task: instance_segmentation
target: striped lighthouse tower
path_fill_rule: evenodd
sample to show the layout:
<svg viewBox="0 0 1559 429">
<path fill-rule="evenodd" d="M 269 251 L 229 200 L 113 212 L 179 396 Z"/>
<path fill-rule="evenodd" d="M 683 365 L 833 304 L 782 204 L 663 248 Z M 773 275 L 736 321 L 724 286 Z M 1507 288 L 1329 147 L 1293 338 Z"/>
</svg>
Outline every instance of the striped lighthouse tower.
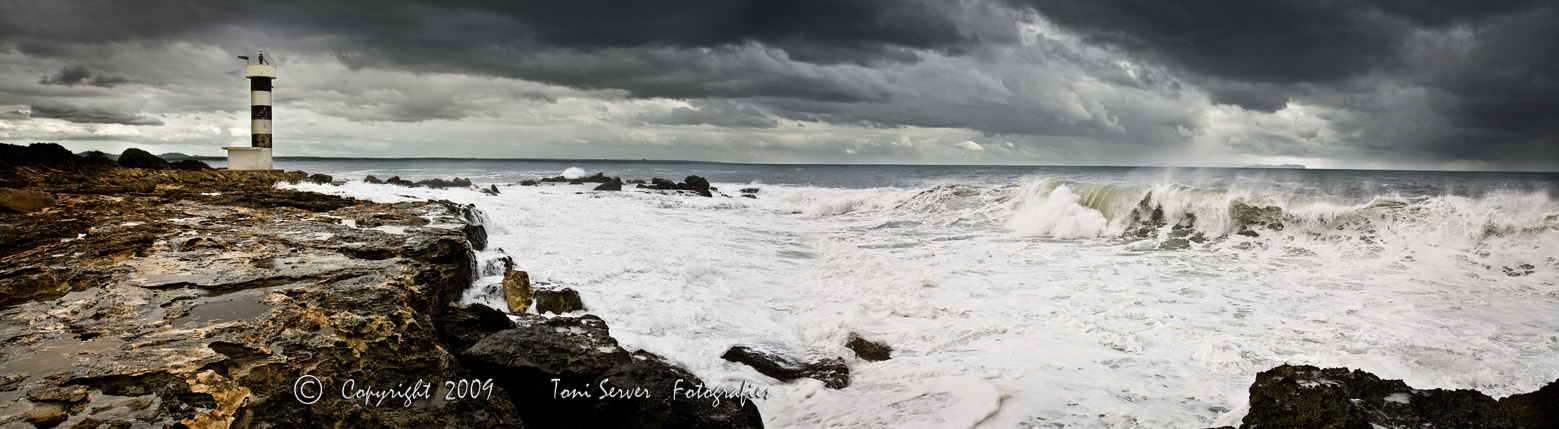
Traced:
<svg viewBox="0 0 1559 429">
<path fill-rule="evenodd" d="M 258 58 L 257 64 L 246 65 L 246 77 L 250 80 L 251 94 L 251 145 L 247 147 L 226 147 L 228 154 L 228 170 L 272 170 L 272 82 L 277 76 L 277 68 L 265 62 L 262 51 Z"/>
</svg>

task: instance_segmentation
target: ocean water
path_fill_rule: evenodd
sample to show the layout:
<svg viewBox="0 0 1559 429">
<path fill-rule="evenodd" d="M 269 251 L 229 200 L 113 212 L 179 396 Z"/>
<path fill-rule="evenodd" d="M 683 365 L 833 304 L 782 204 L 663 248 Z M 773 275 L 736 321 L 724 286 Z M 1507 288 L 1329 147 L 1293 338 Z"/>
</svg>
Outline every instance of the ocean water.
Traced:
<svg viewBox="0 0 1559 429">
<path fill-rule="evenodd" d="M 483 213 L 492 245 L 479 258 L 510 257 L 535 280 L 575 288 L 591 312 L 605 319 L 624 346 L 663 355 L 715 385 L 760 384 L 771 392 L 758 406 L 772 427 L 1202 427 L 1236 423 L 1246 414 L 1247 390 L 1257 372 L 1285 363 L 1362 369 L 1421 388 L 1473 388 L 1498 397 L 1536 389 L 1559 376 L 1559 174 L 1071 167 L 749 165 L 661 162 L 393 160 L 280 160 L 277 165 L 351 180 L 342 186 L 302 184 L 284 186 L 380 201 L 443 199 L 476 205 Z M 847 356 L 854 381 L 838 391 L 806 379 L 784 384 L 718 357 L 735 344 L 755 344 L 824 356 Z M 613 193 L 590 191 L 593 185 L 517 186 L 519 180 L 559 175 L 571 168 L 626 178 L 705 176 L 729 199 L 665 195 L 633 189 Z M 465 189 L 433 190 L 361 183 L 367 174 L 410 179 L 465 177 L 502 191 L 495 196 Z M 851 331 L 894 347 L 893 360 L 860 361 L 843 345 Z M 489 271 L 463 298 L 502 308 L 498 273 Z M 741 188 L 758 188 L 757 199 L 740 198 Z"/>
</svg>

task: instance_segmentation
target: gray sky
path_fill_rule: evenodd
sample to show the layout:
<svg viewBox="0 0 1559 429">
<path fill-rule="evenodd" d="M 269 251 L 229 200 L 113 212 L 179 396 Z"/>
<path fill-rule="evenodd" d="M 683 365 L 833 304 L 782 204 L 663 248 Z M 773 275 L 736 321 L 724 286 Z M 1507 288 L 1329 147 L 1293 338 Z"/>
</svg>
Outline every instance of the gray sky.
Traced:
<svg viewBox="0 0 1559 429">
<path fill-rule="evenodd" d="M 471 1 L 251 2 L 0 0 L 0 142 L 57 141 L 74 150 L 118 151 L 134 145 L 151 151 L 222 155 L 221 146 L 248 145 L 248 89 L 238 56 L 263 50 L 279 69 L 274 110 L 277 155 L 676 159 L 747 162 L 1148 165 L 1214 166 L 1292 163 L 1323 167 L 1559 171 L 1559 38 L 1559 5 L 1551 1 L 1457 0 L 1231 1 L 873 0 Z"/>
</svg>

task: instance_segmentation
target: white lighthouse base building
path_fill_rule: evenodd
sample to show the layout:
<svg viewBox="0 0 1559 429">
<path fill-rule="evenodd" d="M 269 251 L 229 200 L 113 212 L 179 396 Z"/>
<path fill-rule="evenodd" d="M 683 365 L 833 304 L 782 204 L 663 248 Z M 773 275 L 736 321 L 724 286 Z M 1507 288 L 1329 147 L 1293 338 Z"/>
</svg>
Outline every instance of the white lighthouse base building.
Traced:
<svg viewBox="0 0 1559 429">
<path fill-rule="evenodd" d="M 223 149 L 227 150 L 227 170 L 272 170 L 272 148 L 248 147 L 224 147 Z"/>
</svg>

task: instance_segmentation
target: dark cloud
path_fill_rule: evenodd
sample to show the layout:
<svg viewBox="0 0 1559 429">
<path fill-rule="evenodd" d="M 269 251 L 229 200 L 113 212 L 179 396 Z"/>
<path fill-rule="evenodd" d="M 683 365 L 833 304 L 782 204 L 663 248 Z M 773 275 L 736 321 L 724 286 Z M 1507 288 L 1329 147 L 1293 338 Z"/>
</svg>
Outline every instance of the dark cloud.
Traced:
<svg viewBox="0 0 1559 429">
<path fill-rule="evenodd" d="M 135 82 L 133 78 L 125 74 L 104 72 L 82 65 L 77 64 L 68 66 L 55 73 L 43 77 L 39 80 L 39 84 L 65 86 L 86 85 L 110 88 L 119 84 Z"/>
<path fill-rule="evenodd" d="M 721 127 L 744 128 L 772 128 L 779 125 L 779 120 L 754 106 L 723 100 L 694 100 L 689 102 L 692 107 L 677 107 L 663 113 L 639 115 L 638 119 L 646 123 L 662 125 L 709 125 Z"/>
<path fill-rule="evenodd" d="M 41 101 L 31 105 L 31 117 L 60 119 L 70 122 L 81 123 L 139 125 L 163 125 L 163 121 L 136 113 L 103 106 L 88 106 L 84 107 L 57 101 Z"/>
<path fill-rule="evenodd" d="M 6 111 L 0 112 L 0 120 L 24 120 L 31 119 L 27 112 L 17 110 L 15 111 Z"/>
</svg>

